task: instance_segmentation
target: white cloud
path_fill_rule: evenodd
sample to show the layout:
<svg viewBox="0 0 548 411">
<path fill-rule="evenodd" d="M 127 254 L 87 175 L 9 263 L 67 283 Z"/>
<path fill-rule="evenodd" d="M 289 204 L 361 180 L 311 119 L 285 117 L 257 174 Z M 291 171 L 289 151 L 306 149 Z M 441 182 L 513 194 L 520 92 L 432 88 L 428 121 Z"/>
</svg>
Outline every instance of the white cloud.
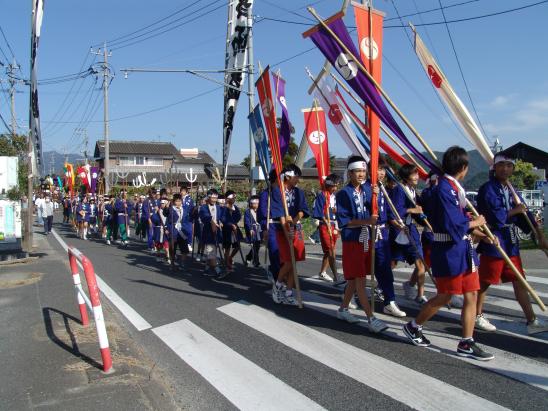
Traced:
<svg viewBox="0 0 548 411">
<path fill-rule="evenodd" d="M 510 117 L 499 123 L 490 123 L 485 126 L 488 132 L 495 134 L 504 133 L 519 132 L 524 133 L 539 129 L 539 128 L 548 126 L 548 98 L 543 98 L 541 99 L 531 100 L 522 108 L 514 112 Z"/>
<path fill-rule="evenodd" d="M 499 95 L 501 96 L 497 96 L 488 104 L 492 107 L 499 108 L 506 106 L 511 99 L 511 95 Z"/>
</svg>

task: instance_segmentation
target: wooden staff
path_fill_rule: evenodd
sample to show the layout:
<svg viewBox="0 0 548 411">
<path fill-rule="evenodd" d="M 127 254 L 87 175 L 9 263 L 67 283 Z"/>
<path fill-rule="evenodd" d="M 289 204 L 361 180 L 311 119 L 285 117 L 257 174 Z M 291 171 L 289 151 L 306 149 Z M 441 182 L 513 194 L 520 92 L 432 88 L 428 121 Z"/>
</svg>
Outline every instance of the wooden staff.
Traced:
<svg viewBox="0 0 548 411">
<path fill-rule="evenodd" d="M 374 275 L 375 267 L 375 245 L 377 233 L 377 224 L 372 225 L 371 254 L 370 272 L 371 272 L 370 301 L 371 310 L 374 312 L 375 300 L 375 279 Z M 372 9 L 372 0 L 369 0 L 368 14 L 369 20 L 369 62 L 371 74 L 373 77 L 373 32 Z M 377 196 L 374 192 L 372 195 L 372 211 L 373 209 L 373 205 L 377 200 Z M 368 120 L 371 125 L 371 119 L 374 114 L 370 109 L 369 111 Z M 371 159 L 373 160 L 373 154 L 371 150 Z M 372 139 L 372 129 L 370 129 L 371 137 Z M 378 159 L 378 146 L 377 148 L 377 161 Z M 373 173 L 373 169 L 371 169 L 371 176 Z M 370 164 L 374 164 L 372 160 Z M 361 2 L 365 4 L 364 0 Z M 367 110 L 365 110 L 366 114 Z"/>
<path fill-rule="evenodd" d="M 281 176 L 281 169 L 282 161 L 278 145 L 278 149 L 271 148 L 271 151 L 276 170 L 280 193 L 284 209 L 286 219 L 290 216 L 288 210 L 285 193 L 285 188 Z M 294 231 L 289 230 L 288 235 L 289 248 L 290 252 L 292 268 L 296 291 L 297 291 L 297 300 L 299 308 L 303 308 L 301 292 L 299 280 L 296 265 L 294 247 L 293 243 L 294 239 Z M 266 88 L 263 79 L 261 82 L 263 88 L 263 92 L 266 98 L 270 97 L 266 94 Z M 276 144 L 278 138 L 276 126 L 273 131 L 275 135 L 273 139 L 276 139 Z M 272 101 L 272 110 L 275 119 L 275 106 Z M 260 77 L 262 74 L 262 70 L 259 63 Z"/>
<path fill-rule="evenodd" d="M 437 157 L 422 137 L 405 116 L 393 102 L 385 91 L 376 81 L 357 58 L 355 62 L 362 73 L 364 73 L 390 105 L 423 146 L 430 156 L 435 162 L 437 167 L 441 169 L 441 165 Z M 545 305 L 534 290 L 525 279 L 496 240 L 488 226 L 485 224 L 479 227 L 495 245 L 497 249 L 518 280 L 527 290 L 542 310 L 545 311 L 546 309 Z M 346 46 L 321 18 L 312 7 L 307 7 L 308 11 L 317 19 L 319 23 L 339 45 L 345 52 L 352 56 L 353 54 Z M 466 204 L 469 209 L 475 218 L 479 217 L 479 213 L 467 198 Z"/>
</svg>

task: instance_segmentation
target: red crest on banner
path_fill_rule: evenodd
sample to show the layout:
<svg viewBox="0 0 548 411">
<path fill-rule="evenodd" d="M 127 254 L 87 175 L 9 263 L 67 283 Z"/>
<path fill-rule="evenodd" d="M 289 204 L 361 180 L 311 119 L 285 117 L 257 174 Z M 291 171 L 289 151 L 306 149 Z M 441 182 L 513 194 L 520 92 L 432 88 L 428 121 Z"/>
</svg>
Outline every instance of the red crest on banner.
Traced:
<svg viewBox="0 0 548 411">
<path fill-rule="evenodd" d="M 326 122 L 324 110 L 319 107 L 313 107 L 315 108 L 303 110 L 305 126 L 305 132 L 307 137 L 307 141 L 315 158 L 320 183 L 321 185 L 330 172 L 329 161 L 329 153 Z"/>
<path fill-rule="evenodd" d="M 432 65 L 428 65 L 428 74 L 432 82 L 436 88 L 440 88 L 443 82 L 443 80 L 439 73 L 436 70 Z"/>
</svg>

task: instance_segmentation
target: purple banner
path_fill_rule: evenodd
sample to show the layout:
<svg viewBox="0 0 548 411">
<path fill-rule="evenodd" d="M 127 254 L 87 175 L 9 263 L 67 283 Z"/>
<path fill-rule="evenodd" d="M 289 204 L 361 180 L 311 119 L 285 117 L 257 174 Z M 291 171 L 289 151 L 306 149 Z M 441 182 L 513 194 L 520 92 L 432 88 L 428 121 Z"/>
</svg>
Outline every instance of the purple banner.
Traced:
<svg viewBox="0 0 548 411">
<path fill-rule="evenodd" d="M 98 167 L 91 167 L 90 170 L 90 179 L 91 189 L 91 193 L 96 193 L 97 183 L 98 179 L 99 169 Z"/>
<path fill-rule="evenodd" d="M 279 144 L 281 157 L 283 158 L 286 153 L 287 153 L 289 146 L 291 134 L 291 128 L 289 120 L 287 107 L 286 103 L 285 92 L 285 80 L 278 75 L 274 73 L 272 75 L 273 78 L 274 92 L 278 101 L 282 108 L 282 112 L 281 123 L 279 131 Z"/>
<path fill-rule="evenodd" d="M 314 43 L 352 88 L 360 97 L 377 115 L 381 120 L 419 160 L 432 170 L 439 171 L 435 164 L 419 151 L 408 139 L 386 106 L 381 96 L 375 86 L 371 81 L 358 67 L 358 53 L 354 44 L 342 19 L 342 15 L 336 15 L 325 22 L 328 26 L 349 50 L 351 54 L 346 53 L 343 49 L 337 42 L 323 27 L 319 25 L 303 34 L 304 37 L 310 37 Z"/>
</svg>

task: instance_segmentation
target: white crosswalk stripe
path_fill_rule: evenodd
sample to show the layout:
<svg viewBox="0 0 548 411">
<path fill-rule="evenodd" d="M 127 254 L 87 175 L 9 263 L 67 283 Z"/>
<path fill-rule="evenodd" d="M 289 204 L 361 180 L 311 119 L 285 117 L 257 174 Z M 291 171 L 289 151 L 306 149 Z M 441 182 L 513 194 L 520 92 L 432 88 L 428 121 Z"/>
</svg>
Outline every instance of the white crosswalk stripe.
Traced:
<svg viewBox="0 0 548 411">
<path fill-rule="evenodd" d="M 163 341 L 180 357 L 200 374 L 222 394 L 239 409 L 246 410 L 278 410 L 282 409 L 303 410 L 323 410 L 323 408 L 269 373 L 233 350 L 188 320 L 182 320 L 153 329 L 154 333 Z"/>
<path fill-rule="evenodd" d="M 439 380 L 358 348 L 308 327 L 278 316 L 272 312 L 242 301 L 219 307 L 219 311 L 306 356 L 353 379 L 413 408 L 423 410 L 436 410 L 447 409 L 447 404 L 451 404 L 452 409 L 467 409 L 500 410 L 506 408 Z M 443 402 L 437 399 L 443 398 Z"/>
</svg>

